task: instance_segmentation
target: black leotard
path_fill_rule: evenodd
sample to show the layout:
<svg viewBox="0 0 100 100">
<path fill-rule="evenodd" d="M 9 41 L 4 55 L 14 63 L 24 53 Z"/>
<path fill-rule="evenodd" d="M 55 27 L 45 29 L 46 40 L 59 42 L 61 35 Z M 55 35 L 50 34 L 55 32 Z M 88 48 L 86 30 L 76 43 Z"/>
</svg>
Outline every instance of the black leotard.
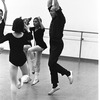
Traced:
<svg viewBox="0 0 100 100">
<path fill-rule="evenodd" d="M 4 43 L 3 42 L 8 40 L 9 42 L 10 50 L 9 61 L 16 66 L 22 66 L 26 61 L 26 56 L 23 50 L 23 47 L 26 43 L 27 45 L 27 40 L 29 40 L 33 38 L 33 37 L 29 35 L 29 37 L 27 34 L 27 37 L 24 35 L 20 38 L 13 37 L 15 36 L 11 33 L 9 33 L 6 35 L 1 39 L 0 38 L 0 43 Z"/>
<path fill-rule="evenodd" d="M 27 38 L 28 35 L 32 36 L 32 33 L 30 31 L 28 34 L 27 30 L 24 29 L 23 33 L 24 33 Z M 29 40 L 27 40 L 27 45 L 33 46 L 32 45 L 31 41 L 33 38 Z"/>
<path fill-rule="evenodd" d="M 44 42 L 43 37 L 45 29 L 43 28 L 44 29 L 39 28 L 36 32 L 35 29 L 35 27 L 31 27 L 30 29 L 31 33 L 33 31 L 34 36 L 36 43 L 37 46 L 38 44 L 41 48 L 46 49 L 47 47 L 46 43 Z"/>
</svg>

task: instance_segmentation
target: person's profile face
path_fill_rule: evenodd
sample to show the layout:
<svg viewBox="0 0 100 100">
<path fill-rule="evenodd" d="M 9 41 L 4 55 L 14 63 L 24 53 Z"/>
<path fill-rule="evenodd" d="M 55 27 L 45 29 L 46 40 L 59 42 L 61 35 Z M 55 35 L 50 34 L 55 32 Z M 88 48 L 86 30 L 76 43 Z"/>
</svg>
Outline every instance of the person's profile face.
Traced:
<svg viewBox="0 0 100 100">
<path fill-rule="evenodd" d="M 54 7 L 52 6 L 50 10 L 50 13 L 53 18 L 56 16 L 56 12 Z"/>
</svg>

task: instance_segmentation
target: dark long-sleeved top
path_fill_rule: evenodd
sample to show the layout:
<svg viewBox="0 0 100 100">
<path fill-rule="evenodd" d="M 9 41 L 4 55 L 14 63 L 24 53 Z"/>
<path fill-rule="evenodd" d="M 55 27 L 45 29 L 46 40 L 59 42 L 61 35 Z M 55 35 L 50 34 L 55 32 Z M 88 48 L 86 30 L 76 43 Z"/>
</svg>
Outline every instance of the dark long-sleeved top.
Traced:
<svg viewBox="0 0 100 100">
<path fill-rule="evenodd" d="M 23 47 L 26 43 L 27 45 L 27 40 L 29 40 L 33 38 L 32 35 L 29 35 L 25 36 L 25 34 L 21 37 L 20 38 L 16 38 L 12 33 L 9 33 L 7 34 L 0 39 L 0 43 L 2 43 L 6 41 L 9 41 L 10 53 L 9 57 L 9 61 L 16 66 L 22 66 L 26 61 L 26 56 L 23 50 Z"/>
<path fill-rule="evenodd" d="M 43 28 L 44 29 L 39 28 L 36 32 L 35 29 L 35 27 L 31 27 L 30 29 L 31 33 L 33 31 L 34 36 L 36 43 L 37 46 L 38 44 L 41 48 L 46 49 L 47 47 L 47 46 L 43 39 L 45 29 Z"/>
<path fill-rule="evenodd" d="M 0 24 L 0 38 L 1 38 L 5 35 L 3 34 L 5 25 L 4 18 Z"/>
<path fill-rule="evenodd" d="M 56 12 L 56 16 L 53 18 L 52 19 L 50 26 L 49 35 L 51 40 L 56 40 L 54 41 L 58 40 L 57 41 L 61 39 L 62 39 L 63 35 L 63 31 L 66 20 L 65 22 L 65 18 L 62 12 L 61 8 L 59 8 Z M 52 6 L 51 5 L 48 9 L 50 12 L 50 10 Z"/>
</svg>

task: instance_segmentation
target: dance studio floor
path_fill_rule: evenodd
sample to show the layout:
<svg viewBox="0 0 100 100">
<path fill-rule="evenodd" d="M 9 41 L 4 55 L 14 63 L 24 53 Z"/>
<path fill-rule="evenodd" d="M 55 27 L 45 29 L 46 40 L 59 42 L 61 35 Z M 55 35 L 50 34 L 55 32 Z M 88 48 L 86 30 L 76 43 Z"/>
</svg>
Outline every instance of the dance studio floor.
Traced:
<svg viewBox="0 0 100 100">
<path fill-rule="evenodd" d="M 40 78 L 40 82 L 37 84 L 33 86 L 31 86 L 31 82 L 27 84 L 23 84 L 25 85 L 20 89 L 18 91 L 17 96 L 17 100 L 98 100 L 98 62 L 96 61 L 85 60 L 81 60 L 80 66 L 77 59 L 67 58 L 61 57 L 59 61 L 57 62 L 59 63 L 63 66 L 69 70 L 72 70 L 74 75 L 74 81 L 72 85 L 70 85 L 67 77 L 65 76 L 61 76 L 59 73 L 59 82 L 60 90 L 59 90 L 52 95 L 50 96 L 49 97 L 48 92 L 51 90 L 50 77 L 48 65 L 48 57 L 47 55 L 43 55 L 41 62 L 41 70 L 39 78 Z M 8 52 L 4 51 L 1 55 L 0 53 L 0 100 L 11 100 L 10 89 L 10 84 L 9 67 L 9 57 Z M 21 73 L 19 69 L 18 73 L 18 77 L 21 77 Z M 35 76 L 31 74 L 31 78 L 33 79 L 34 77 Z"/>
</svg>

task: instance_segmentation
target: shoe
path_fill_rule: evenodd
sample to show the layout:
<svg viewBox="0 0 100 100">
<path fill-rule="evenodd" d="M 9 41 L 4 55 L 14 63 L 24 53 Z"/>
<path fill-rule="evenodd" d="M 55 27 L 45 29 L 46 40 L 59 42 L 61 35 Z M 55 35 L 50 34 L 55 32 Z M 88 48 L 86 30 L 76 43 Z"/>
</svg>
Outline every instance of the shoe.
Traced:
<svg viewBox="0 0 100 100">
<path fill-rule="evenodd" d="M 19 84 L 17 86 L 19 90 L 23 85 L 25 83 L 27 83 L 31 81 L 31 77 L 30 79 L 29 75 L 24 75 L 20 78 L 19 79 Z"/>
<path fill-rule="evenodd" d="M 39 81 L 39 79 L 34 79 L 33 83 L 31 84 L 33 85 L 37 84 Z"/>
<path fill-rule="evenodd" d="M 52 95 L 53 93 L 60 89 L 60 87 L 58 85 L 56 88 L 52 88 L 52 89 L 48 94 L 48 95 Z"/>
<path fill-rule="evenodd" d="M 72 71 L 70 71 L 70 75 L 68 77 L 70 84 L 74 83 L 73 82 L 73 75 Z"/>
</svg>

